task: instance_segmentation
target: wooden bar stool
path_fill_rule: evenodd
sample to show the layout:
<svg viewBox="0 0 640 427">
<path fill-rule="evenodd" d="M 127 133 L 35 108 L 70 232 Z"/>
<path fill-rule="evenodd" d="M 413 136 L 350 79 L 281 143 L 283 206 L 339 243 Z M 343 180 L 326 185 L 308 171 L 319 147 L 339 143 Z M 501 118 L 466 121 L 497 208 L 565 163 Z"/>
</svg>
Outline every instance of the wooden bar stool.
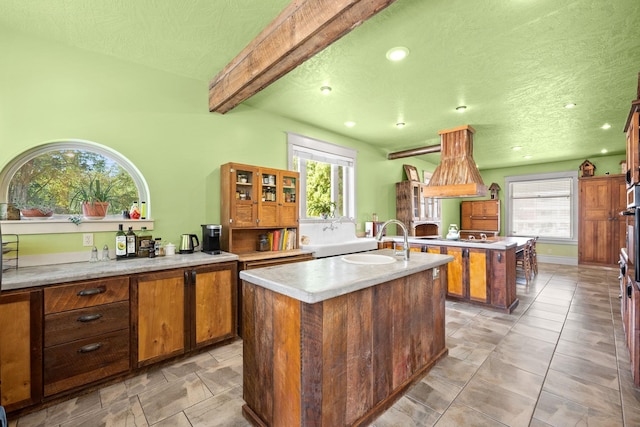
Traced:
<svg viewBox="0 0 640 427">
<path fill-rule="evenodd" d="M 537 276 L 538 272 L 537 258 L 536 245 L 538 239 L 537 235 L 532 241 L 530 257 L 531 257 L 530 263 L 531 265 L 532 274 Z"/>
<path fill-rule="evenodd" d="M 533 239 L 531 239 L 526 242 L 522 251 L 516 254 L 516 269 L 519 269 L 523 272 L 526 282 L 527 287 L 532 276 L 531 252 L 533 243 Z"/>
</svg>

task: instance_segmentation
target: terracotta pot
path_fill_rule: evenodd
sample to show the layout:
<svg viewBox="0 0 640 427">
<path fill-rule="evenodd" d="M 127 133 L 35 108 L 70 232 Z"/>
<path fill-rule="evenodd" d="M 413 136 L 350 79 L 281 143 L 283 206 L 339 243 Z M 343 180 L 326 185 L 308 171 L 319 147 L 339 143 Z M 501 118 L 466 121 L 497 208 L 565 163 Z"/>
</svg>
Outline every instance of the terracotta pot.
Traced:
<svg viewBox="0 0 640 427">
<path fill-rule="evenodd" d="M 83 218 L 90 220 L 95 220 L 102 219 L 106 216 L 109 206 L 109 202 L 83 202 L 82 206 L 83 214 Z"/>
</svg>

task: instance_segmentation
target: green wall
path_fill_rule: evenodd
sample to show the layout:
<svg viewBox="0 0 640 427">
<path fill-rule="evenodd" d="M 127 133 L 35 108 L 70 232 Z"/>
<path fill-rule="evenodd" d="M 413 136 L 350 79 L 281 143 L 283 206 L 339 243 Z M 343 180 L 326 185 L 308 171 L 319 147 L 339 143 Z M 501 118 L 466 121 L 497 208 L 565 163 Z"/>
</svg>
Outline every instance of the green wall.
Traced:
<svg viewBox="0 0 640 427">
<path fill-rule="evenodd" d="M 357 221 L 362 224 L 375 212 L 383 220 L 395 217 L 395 182 L 403 179 L 403 163 L 411 163 L 420 170 L 433 170 L 434 165 L 415 159 L 386 160 L 386 153 L 363 142 L 240 105 L 225 115 L 208 112 L 208 82 L 189 79 L 97 54 L 26 36 L 0 28 L 0 50 L 3 64 L 0 68 L 0 170 L 14 157 L 25 150 L 49 141 L 71 139 L 89 140 L 115 149 L 135 164 L 145 177 L 150 188 L 152 215 L 155 221 L 154 235 L 176 244 L 181 233 L 201 233 L 200 223 L 220 223 L 219 166 L 230 161 L 286 169 L 287 165 L 286 131 L 290 131 L 353 148 L 358 151 L 357 176 Z M 20 255 L 86 251 L 78 234 L 21 235 Z M 113 233 L 95 233 L 95 246 L 113 245 Z"/>
</svg>

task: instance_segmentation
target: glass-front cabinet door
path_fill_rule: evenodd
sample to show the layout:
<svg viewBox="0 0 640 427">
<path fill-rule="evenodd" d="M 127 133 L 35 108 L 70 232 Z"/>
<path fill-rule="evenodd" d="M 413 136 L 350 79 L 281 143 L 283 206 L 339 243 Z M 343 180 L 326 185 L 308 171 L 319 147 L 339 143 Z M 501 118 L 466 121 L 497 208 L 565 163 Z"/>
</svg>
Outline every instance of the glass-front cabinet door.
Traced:
<svg viewBox="0 0 640 427">
<path fill-rule="evenodd" d="M 242 169 L 233 169 L 231 178 L 232 186 L 232 191 L 235 195 L 234 203 L 231 204 L 231 219 L 236 227 L 250 227 L 256 225 L 256 184 L 257 175 L 256 170 L 248 168 Z"/>
<path fill-rule="evenodd" d="M 279 223 L 278 218 L 278 205 L 280 202 L 280 196 L 277 189 L 278 177 L 278 171 L 269 169 L 261 169 L 260 172 L 259 192 L 260 196 L 258 203 L 258 226 L 263 227 L 268 227 L 275 226 Z"/>
<path fill-rule="evenodd" d="M 298 199 L 298 177 L 297 173 L 282 172 L 280 176 L 281 189 L 280 194 L 282 195 L 282 199 L 280 203 L 280 219 L 283 224 L 291 226 L 298 226 L 298 206 L 296 202 Z"/>
</svg>

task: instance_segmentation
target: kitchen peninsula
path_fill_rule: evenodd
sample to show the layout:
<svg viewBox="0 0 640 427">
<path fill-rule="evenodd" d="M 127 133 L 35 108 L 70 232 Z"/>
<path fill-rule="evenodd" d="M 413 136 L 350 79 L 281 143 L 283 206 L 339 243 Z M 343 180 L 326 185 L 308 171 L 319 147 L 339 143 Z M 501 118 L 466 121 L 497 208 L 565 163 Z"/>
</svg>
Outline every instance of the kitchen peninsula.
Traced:
<svg viewBox="0 0 640 427">
<path fill-rule="evenodd" d="M 510 313 L 518 306 L 519 301 L 516 295 L 516 253 L 528 239 L 513 237 L 492 237 L 486 240 L 474 239 L 451 240 L 428 237 L 410 237 L 409 242 L 412 251 L 451 255 L 454 259 L 442 272 L 442 278 L 447 284 L 447 299 L 467 302 L 493 309 Z M 388 236 L 382 246 L 387 247 L 401 247 L 404 239 L 400 236 Z"/>
<path fill-rule="evenodd" d="M 441 358 L 447 354 L 445 343 L 445 288 L 441 285 L 440 267 L 453 260 L 452 256 L 423 253 L 412 254 L 407 262 L 390 250 L 380 250 L 365 254 L 363 263 L 351 263 L 363 254 L 326 258 L 241 272 L 244 298 L 243 311 L 244 332 L 243 395 L 245 402 L 243 413 L 249 421 L 258 426 L 363 425 L 369 423 L 395 402 Z M 383 263 L 366 261 L 372 255 L 381 257 Z"/>
</svg>

